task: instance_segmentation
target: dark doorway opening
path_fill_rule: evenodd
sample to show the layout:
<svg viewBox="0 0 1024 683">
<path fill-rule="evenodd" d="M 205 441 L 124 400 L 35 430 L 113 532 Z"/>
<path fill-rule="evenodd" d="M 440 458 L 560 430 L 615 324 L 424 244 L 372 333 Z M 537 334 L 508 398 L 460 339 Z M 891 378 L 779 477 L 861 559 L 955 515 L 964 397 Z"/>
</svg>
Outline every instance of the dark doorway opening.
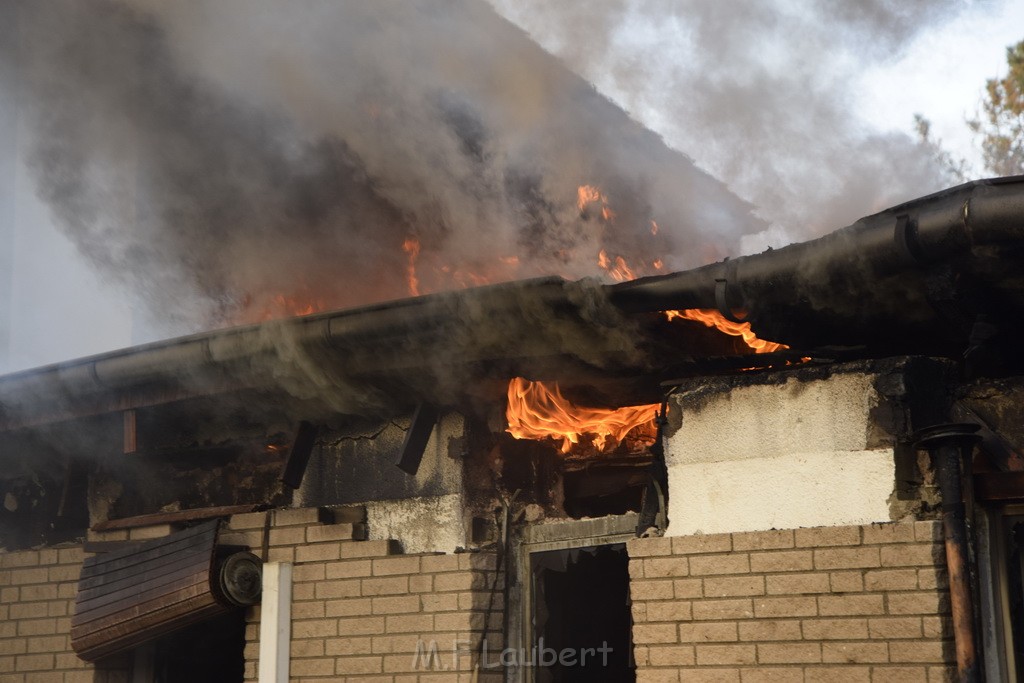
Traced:
<svg viewBox="0 0 1024 683">
<path fill-rule="evenodd" d="M 154 683 L 241 683 L 244 679 L 244 665 L 245 625 L 244 610 L 237 609 L 223 615 L 198 623 L 166 636 L 156 641 L 153 661 Z"/>
<path fill-rule="evenodd" d="M 581 681 L 602 681 L 608 683 L 632 683 L 636 680 L 632 652 L 628 562 L 625 543 L 532 553 L 530 557 L 533 588 L 533 620 L 535 676 L 536 683 L 563 683 Z"/>
</svg>

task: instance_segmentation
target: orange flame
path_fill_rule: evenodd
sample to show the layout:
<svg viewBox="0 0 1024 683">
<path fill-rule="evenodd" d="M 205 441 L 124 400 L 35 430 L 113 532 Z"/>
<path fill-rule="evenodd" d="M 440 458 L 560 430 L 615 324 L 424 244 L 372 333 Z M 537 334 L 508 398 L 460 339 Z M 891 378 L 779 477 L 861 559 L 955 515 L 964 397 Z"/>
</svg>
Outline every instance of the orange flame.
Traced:
<svg viewBox="0 0 1024 683">
<path fill-rule="evenodd" d="M 669 320 L 678 318 L 700 322 L 709 327 L 714 328 L 728 335 L 741 337 L 745 344 L 757 353 L 769 353 L 790 348 L 787 345 L 768 341 L 758 338 L 751 329 L 750 323 L 742 322 L 738 323 L 727 320 L 719 311 L 704 309 L 687 309 L 683 310 L 671 310 L 663 311 Z"/>
<path fill-rule="evenodd" d="M 416 265 L 420 251 L 420 244 L 418 239 L 413 236 L 408 236 L 403 243 L 402 248 L 409 256 L 407 268 L 407 284 L 411 295 L 416 296 L 420 296 L 419 282 L 416 269 Z"/>
<path fill-rule="evenodd" d="M 589 408 L 576 406 L 562 396 L 556 382 L 550 385 L 517 377 L 512 379 L 508 388 L 508 404 L 506 412 L 509 433 L 516 439 L 538 439 L 552 438 L 561 441 L 561 452 L 566 453 L 586 435 L 591 437 L 595 447 L 606 452 L 614 448 L 634 428 L 652 423 L 658 411 L 658 404 L 627 407 L 617 409 Z"/>
<path fill-rule="evenodd" d="M 577 205 L 579 210 L 583 211 L 590 203 L 598 201 L 606 201 L 598 188 L 590 185 L 582 185 L 578 187 L 577 196 Z"/>
</svg>

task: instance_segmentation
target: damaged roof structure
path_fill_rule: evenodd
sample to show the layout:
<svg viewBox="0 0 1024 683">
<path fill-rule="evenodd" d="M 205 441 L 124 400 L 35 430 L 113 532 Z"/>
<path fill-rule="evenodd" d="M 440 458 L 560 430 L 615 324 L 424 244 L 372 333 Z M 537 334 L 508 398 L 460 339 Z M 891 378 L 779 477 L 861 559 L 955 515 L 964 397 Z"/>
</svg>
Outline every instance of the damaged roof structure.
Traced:
<svg viewBox="0 0 1024 683">
<path fill-rule="evenodd" d="M 0 494 L 0 616 L 13 627 L 0 632 L 0 671 L 64 670 L 67 681 L 129 673 L 138 680 L 400 680 L 461 673 L 492 681 L 683 680 L 696 673 L 734 679 L 758 669 L 798 678 L 817 672 L 868 679 L 960 676 L 962 680 L 1013 680 L 1020 668 L 1024 479 L 1020 337 L 1024 304 L 1024 178 L 977 181 L 887 209 L 819 239 L 675 273 L 614 284 L 545 278 L 442 293 L 198 334 L 0 377 Z M 644 423 L 621 438 L 515 438 L 508 432 L 510 384 L 518 380 L 544 384 L 579 412 L 647 406 Z M 721 328 L 743 326 L 779 347 L 763 354 Z M 665 313 L 696 310 L 717 317 L 718 327 Z M 214 664 L 201 673 L 188 669 L 184 654 Z M 33 636 L 51 638 L 55 649 L 36 652 Z"/>
</svg>

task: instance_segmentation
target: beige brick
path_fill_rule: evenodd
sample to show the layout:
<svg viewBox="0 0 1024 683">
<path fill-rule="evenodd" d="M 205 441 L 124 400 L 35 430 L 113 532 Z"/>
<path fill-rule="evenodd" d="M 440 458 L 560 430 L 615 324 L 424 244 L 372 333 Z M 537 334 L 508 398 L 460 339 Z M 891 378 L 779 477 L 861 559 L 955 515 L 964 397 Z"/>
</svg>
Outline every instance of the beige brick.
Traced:
<svg viewBox="0 0 1024 683">
<path fill-rule="evenodd" d="M 341 558 L 346 559 L 359 558 L 382 557 L 392 555 L 394 548 L 394 543 L 389 540 L 369 540 L 361 541 L 341 542 Z"/>
<path fill-rule="evenodd" d="M 630 558 L 628 565 L 628 572 L 630 580 L 644 578 L 644 560 L 641 558 Z"/>
<path fill-rule="evenodd" d="M 325 580 L 326 576 L 326 563 L 314 563 L 312 564 L 305 564 L 294 567 L 292 575 L 294 582 L 319 581 Z"/>
<path fill-rule="evenodd" d="M 777 595 L 781 594 L 788 595 L 822 593 L 828 593 L 830 589 L 829 575 L 825 573 L 795 573 L 791 574 L 774 575 L 766 577 L 766 588 L 768 594 Z"/>
<path fill-rule="evenodd" d="M 283 528 L 274 528 L 269 531 L 269 544 L 272 546 L 289 545 L 303 545 L 306 540 L 306 529 L 303 527 L 287 527 Z"/>
<path fill-rule="evenodd" d="M 770 644 L 757 644 L 757 660 L 759 664 L 804 664 L 821 662 L 822 657 L 821 652 L 822 646 L 818 643 L 770 643 Z"/>
<path fill-rule="evenodd" d="M 814 620 L 805 620 L 802 624 L 802 633 L 805 640 L 860 640 L 868 638 L 868 624 L 866 619 L 816 619 Z"/>
<path fill-rule="evenodd" d="M 336 669 L 334 673 L 341 675 L 350 675 L 379 673 L 383 671 L 383 657 L 375 656 L 368 657 L 342 657 L 337 659 Z M 406 660 L 411 660 L 407 656 Z"/>
<path fill-rule="evenodd" d="M 763 642 L 772 641 L 788 641 L 801 639 L 801 629 L 800 622 L 795 620 L 782 620 L 760 619 L 752 622 L 742 622 L 738 623 L 740 640 L 745 641 Z"/>
<path fill-rule="evenodd" d="M 292 659 L 290 672 L 292 677 L 323 676 L 333 676 L 335 659 L 331 658 L 326 657 L 317 659 Z"/>
<path fill-rule="evenodd" d="M 754 608 L 751 599 L 727 599 L 725 600 L 704 600 L 693 603 L 693 619 L 699 621 L 717 621 L 733 619 L 746 619 L 754 616 Z"/>
<path fill-rule="evenodd" d="M 674 643 L 678 642 L 677 626 L 673 623 L 669 624 L 648 624 L 635 624 L 633 627 L 633 642 L 637 644 L 664 643 Z"/>
<path fill-rule="evenodd" d="M 409 576 L 409 590 L 413 593 L 428 593 L 433 591 L 433 576 L 428 575 Z"/>
<path fill-rule="evenodd" d="M 406 633 L 411 633 L 428 634 L 434 631 L 434 615 L 430 614 L 405 614 L 403 615 L 392 615 L 386 617 L 386 632 L 391 634 Z"/>
<path fill-rule="evenodd" d="M 373 635 L 384 634 L 385 630 L 385 619 L 381 616 L 365 616 L 363 617 L 338 618 L 337 623 L 337 633 L 340 636 L 361 635 Z"/>
<path fill-rule="evenodd" d="M 356 535 L 356 530 L 354 525 L 350 523 L 341 523 L 337 524 L 323 524 L 306 527 L 306 541 L 310 543 L 353 540 Z"/>
<path fill-rule="evenodd" d="M 338 635 L 337 620 L 333 619 L 317 619 L 315 620 L 293 620 L 292 625 L 292 635 L 293 639 L 313 638 Z"/>
<path fill-rule="evenodd" d="M 274 527 L 297 526 L 303 526 L 320 524 L 321 514 L 320 509 L 313 507 L 308 508 L 297 508 L 277 509 L 272 512 L 272 523 Z"/>
<path fill-rule="evenodd" d="M 678 670 L 679 680 L 683 683 L 740 683 L 740 674 L 739 669 L 731 668 L 714 668 L 710 669 L 698 668 L 682 668 Z M 639 676 L 638 683 L 641 683 Z"/>
<path fill-rule="evenodd" d="M 79 566 L 73 566 L 66 565 L 62 566 L 53 566 L 48 568 L 48 582 L 78 581 L 81 571 Z"/>
<path fill-rule="evenodd" d="M 292 590 L 292 597 L 294 601 L 305 600 L 312 600 L 317 598 L 316 591 L 318 584 L 310 582 L 311 583 L 301 583 L 293 585 Z"/>
<path fill-rule="evenodd" d="M 29 654 L 16 656 L 15 665 L 15 670 L 21 672 L 47 670 L 52 670 L 54 663 L 54 656 L 51 654 Z"/>
<path fill-rule="evenodd" d="M 869 683 L 871 679 L 871 669 L 867 667 L 846 666 L 840 667 L 822 667 L 805 668 L 805 683 Z"/>
<path fill-rule="evenodd" d="M 17 551 L 15 552 L 8 552 L 0 553 L 0 568 L 18 568 L 39 566 L 40 562 L 40 555 L 39 551 Z"/>
<path fill-rule="evenodd" d="M 675 645 L 671 646 L 658 646 L 650 647 L 648 657 L 651 666 L 691 666 L 695 664 L 695 654 L 693 646 L 681 645 Z"/>
<path fill-rule="evenodd" d="M 795 541 L 796 547 L 809 547 L 816 548 L 830 546 L 852 546 L 861 544 L 861 528 L 856 526 L 847 526 L 845 527 L 827 527 L 805 528 L 795 530 Z"/>
<path fill-rule="evenodd" d="M 942 543 L 944 540 L 943 525 L 941 520 L 930 520 L 926 521 L 919 521 L 914 523 L 915 539 L 920 542 L 937 542 Z"/>
<path fill-rule="evenodd" d="M 372 636 L 367 636 L 357 637 L 348 636 L 340 638 L 331 638 L 323 640 L 324 646 L 324 653 L 328 656 L 338 656 L 365 655 L 372 654 Z"/>
<path fill-rule="evenodd" d="M 689 559 L 686 557 L 655 557 L 643 559 L 643 575 L 647 578 L 684 577 L 689 575 Z"/>
<path fill-rule="evenodd" d="M 372 576 L 372 561 L 368 559 L 363 560 L 344 560 L 326 563 L 325 568 L 325 579 L 368 577 Z"/>
<path fill-rule="evenodd" d="M 58 633 L 57 624 L 57 619 L 46 618 L 48 619 L 28 619 L 17 621 L 17 636 L 27 636 L 50 635 Z"/>
<path fill-rule="evenodd" d="M 889 651 L 890 661 L 894 663 L 945 663 L 955 659 L 952 641 L 894 641 L 889 644 Z"/>
<path fill-rule="evenodd" d="M 734 665 L 748 665 L 756 663 L 756 647 L 752 645 L 696 645 L 696 661 L 699 666 Z"/>
<path fill-rule="evenodd" d="M 484 575 L 477 572 L 462 571 L 455 573 L 448 573 L 435 575 L 434 582 L 434 592 L 463 591 L 469 591 L 479 589 L 483 589 L 488 587 L 486 579 Z"/>
<path fill-rule="evenodd" d="M 941 594 L 931 591 L 911 593 L 894 593 L 888 595 L 888 613 L 895 615 L 903 615 L 912 614 L 931 615 L 948 613 L 950 611 L 948 594 Z"/>
<path fill-rule="evenodd" d="M 695 623 L 685 623 L 679 625 L 679 640 L 684 643 L 721 642 L 733 642 L 738 641 L 738 631 L 736 622 L 699 622 Z"/>
<path fill-rule="evenodd" d="M 827 548 L 814 551 L 814 568 L 827 570 L 835 569 L 872 568 L 880 566 L 880 549 L 876 547 L 853 547 L 849 548 Z"/>
<path fill-rule="evenodd" d="M 914 527 L 912 523 L 886 523 L 882 524 L 873 524 L 862 527 L 862 541 L 865 545 L 872 544 L 912 543 L 915 539 Z"/>
<path fill-rule="evenodd" d="M 863 575 L 862 570 L 854 570 L 852 571 L 837 571 L 829 573 L 831 592 L 838 593 L 863 592 L 864 588 Z"/>
<path fill-rule="evenodd" d="M 10 571 L 11 585 L 18 586 L 32 584 L 43 584 L 48 582 L 48 568 L 32 568 L 30 569 L 18 569 Z"/>
<path fill-rule="evenodd" d="M 732 548 L 736 551 L 786 549 L 795 547 L 795 538 L 793 530 L 770 530 L 757 532 L 737 533 L 732 534 Z"/>
<path fill-rule="evenodd" d="M 372 650 L 374 654 L 390 654 L 406 652 L 411 654 L 416 652 L 417 646 L 421 642 L 421 636 L 414 634 L 402 634 L 398 635 L 377 636 L 372 638 Z"/>
<path fill-rule="evenodd" d="M 680 599 L 698 598 L 703 596 L 703 579 L 678 579 L 673 582 L 673 589 L 675 598 Z"/>
<path fill-rule="evenodd" d="M 402 576 L 397 577 L 375 578 L 368 578 L 360 580 L 362 595 L 367 596 L 390 595 L 403 594 L 408 592 L 408 577 Z"/>
<path fill-rule="evenodd" d="M 673 539 L 668 537 L 652 537 L 644 538 L 630 539 L 627 543 L 627 552 L 630 558 L 638 557 L 665 556 L 672 554 L 672 543 Z"/>
<path fill-rule="evenodd" d="M 672 538 L 672 554 L 681 555 L 715 553 L 723 553 L 732 551 L 732 536 L 728 534 L 700 534 L 696 535 L 676 537 Z"/>
<path fill-rule="evenodd" d="M 7 656 L 27 653 L 28 649 L 28 639 L 21 638 L 23 639 L 4 639 L 0 640 L 0 656 Z"/>
<path fill-rule="evenodd" d="M 305 639 L 303 640 L 292 640 L 290 644 L 290 653 L 292 658 L 319 657 L 325 656 L 324 640 L 320 639 Z"/>
<path fill-rule="evenodd" d="M 15 603 L 9 606 L 9 619 L 17 620 L 35 618 L 49 617 L 48 608 L 49 603 L 43 602 L 36 603 Z"/>
<path fill-rule="evenodd" d="M 457 571 L 459 568 L 459 559 L 457 555 L 429 555 L 421 557 L 421 570 L 425 573 L 433 573 L 451 571 Z"/>
<path fill-rule="evenodd" d="M 754 601 L 755 615 L 760 618 L 799 617 L 815 616 L 817 612 L 817 605 L 815 597 L 802 597 L 794 596 L 790 597 L 760 598 Z"/>
<path fill-rule="evenodd" d="M 881 562 L 883 567 L 936 566 L 945 566 L 945 551 L 943 546 L 930 544 L 908 544 L 908 545 L 881 547 Z"/>
<path fill-rule="evenodd" d="M 329 615 L 325 615 L 325 602 L 321 601 L 304 601 L 302 602 L 295 602 L 292 606 L 292 618 L 299 619 L 307 619 L 322 618 Z"/>
<path fill-rule="evenodd" d="M 672 622 L 689 621 L 693 618 L 692 611 L 692 604 L 687 601 L 680 601 L 653 602 L 646 603 L 646 620 L 650 622 L 663 622 L 667 621 Z"/>
<path fill-rule="evenodd" d="M 457 610 L 459 606 L 458 601 L 458 594 L 436 594 L 424 595 L 421 597 L 423 610 L 432 612 L 449 611 Z"/>
<path fill-rule="evenodd" d="M 872 668 L 872 683 L 927 683 L 927 671 L 926 667 L 920 666 L 915 667 L 901 666 L 893 666 L 885 667 L 877 666 Z"/>
<path fill-rule="evenodd" d="M 766 572 L 806 571 L 813 569 L 813 552 L 808 550 L 801 551 L 781 551 L 758 553 L 751 553 L 750 558 L 750 570 L 755 573 Z"/>
<path fill-rule="evenodd" d="M 946 639 L 953 638 L 952 627 L 952 620 L 948 617 L 927 616 L 922 618 L 922 627 L 923 637 L 933 639 Z"/>
<path fill-rule="evenodd" d="M 265 524 L 267 512 L 252 512 L 232 515 L 229 520 L 228 529 L 237 530 L 262 529 Z"/>
<path fill-rule="evenodd" d="M 335 560 L 339 559 L 341 544 L 336 542 L 334 543 L 324 543 L 300 546 L 295 549 L 295 560 L 297 563 Z"/>
<path fill-rule="evenodd" d="M 670 599 L 674 597 L 674 582 L 670 580 L 646 581 L 635 581 L 630 583 L 630 594 L 633 601 L 657 600 L 662 599 Z"/>
<path fill-rule="evenodd" d="M 372 560 L 373 576 L 385 576 L 411 574 L 417 574 L 420 570 L 420 557 L 416 556 L 395 556 L 385 558 Z"/>
<path fill-rule="evenodd" d="M 352 597 L 357 597 L 361 595 L 361 585 L 363 581 L 356 579 L 347 579 L 345 580 L 334 580 L 318 582 L 312 585 L 315 591 L 315 597 L 318 599 Z M 296 585 L 293 589 L 293 599 L 294 597 L 294 588 L 300 587 Z"/>
<path fill-rule="evenodd" d="M 819 614 L 823 616 L 861 616 L 884 614 L 885 610 L 884 600 L 882 595 L 869 594 L 855 595 L 837 595 L 821 596 L 817 597 Z"/>
<path fill-rule="evenodd" d="M 804 679 L 804 670 L 801 668 L 781 667 L 775 668 L 761 668 L 741 669 L 741 683 L 803 683 Z"/>
<path fill-rule="evenodd" d="M 691 556 L 689 560 L 690 574 L 696 576 L 749 573 L 750 569 L 749 556 L 745 553 L 733 553 L 726 555 L 709 555 Z"/>
<path fill-rule="evenodd" d="M 283 546 L 281 547 L 277 547 L 269 548 L 267 555 L 267 561 L 272 562 L 280 562 L 295 563 L 295 547 Z"/>
<path fill-rule="evenodd" d="M 918 580 L 917 569 L 889 569 L 887 570 L 875 570 L 866 572 L 864 576 L 864 582 L 866 590 L 873 591 L 885 591 L 912 590 L 917 588 Z"/>
<path fill-rule="evenodd" d="M 922 589 L 939 589 L 948 590 L 949 584 L 948 573 L 945 569 L 933 568 L 924 568 L 918 570 L 918 587 Z"/>
<path fill-rule="evenodd" d="M 868 620 L 869 632 L 869 637 L 873 639 L 891 640 L 895 639 L 918 638 L 922 637 L 922 619 L 918 617 L 887 617 L 883 618 L 873 618 Z"/>
<path fill-rule="evenodd" d="M 929 666 L 927 670 L 928 672 L 928 683 L 954 683 L 958 680 L 958 676 L 956 667 L 950 666 Z"/>
<path fill-rule="evenodd" d="M 348 616 L 367 615 L 371 614 L 372 608 L 372 598 L 357 598 L 353 597 L 348 599 L 319 601 L 311 603 L 295 603 L 296 605 L 303 604 L 323 604 L 325 611 L 325 617 L 331 617 Z"/>
<path fill-rule="evenodd" d="M 80 546 L 65 548 L 58 549 L 58 564 L 73 564 L 80 565 L 83 561 L 85 557 L 84 549 Z"/>
<path fill-rule="evenodd" d="M 415 613 L 420 611 L 420 599 L 418 595 L 400 595 L 402 596 L 380 597 L 376 597 L 372 599 L 372 614 L 390 614 Z"/>
<path fill-rule="evenodd" d="M 704 595 L 709 598 L 722 597 L 755 596 L 765 594 L 765 577 L 758 575 L 745 576 L 708 578 L 704 580 Z"/>
<path fill-rule="evenodd" d="M 836 643 L 823 643 L 823 658 L 826 663 L 857 663 L 861 664 L 874 663 L 886 663 L 888 659 L 888 644 L 879 642 L 869 643 L 859 643 L 840 642 Z"/>
<path fill-rule="evenodd" d="M 636 679 L 637 683 L 678 683 L 680 680 L 680 672 L 674 669 L 640 669 L 636 671 Z M 688 677 L 687 681 L 695 680 Z"/>
</svg>

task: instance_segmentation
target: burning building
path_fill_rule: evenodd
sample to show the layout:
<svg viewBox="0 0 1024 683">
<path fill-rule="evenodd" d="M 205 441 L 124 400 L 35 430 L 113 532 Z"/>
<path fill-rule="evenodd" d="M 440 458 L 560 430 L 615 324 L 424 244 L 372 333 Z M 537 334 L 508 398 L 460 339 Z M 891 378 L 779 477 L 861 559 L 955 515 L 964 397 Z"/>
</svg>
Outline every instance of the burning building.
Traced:
<svg viewBox="0 0 1024 683">
<path fill-rule="evenodd" d="M 882 211 L 817 240 L 674 273 L 607 284 L 551 278 L 519 281 L 276 320 L 160 342 L 0 378 L 0 544 L 0 671 L 11 680 L 507 680 L 875 680 L 1014 680 L 1021 666 L 1021 405 L 1021 226 L 1024 222 L 1024 179 L 974 182 Z"/>
</svg>

